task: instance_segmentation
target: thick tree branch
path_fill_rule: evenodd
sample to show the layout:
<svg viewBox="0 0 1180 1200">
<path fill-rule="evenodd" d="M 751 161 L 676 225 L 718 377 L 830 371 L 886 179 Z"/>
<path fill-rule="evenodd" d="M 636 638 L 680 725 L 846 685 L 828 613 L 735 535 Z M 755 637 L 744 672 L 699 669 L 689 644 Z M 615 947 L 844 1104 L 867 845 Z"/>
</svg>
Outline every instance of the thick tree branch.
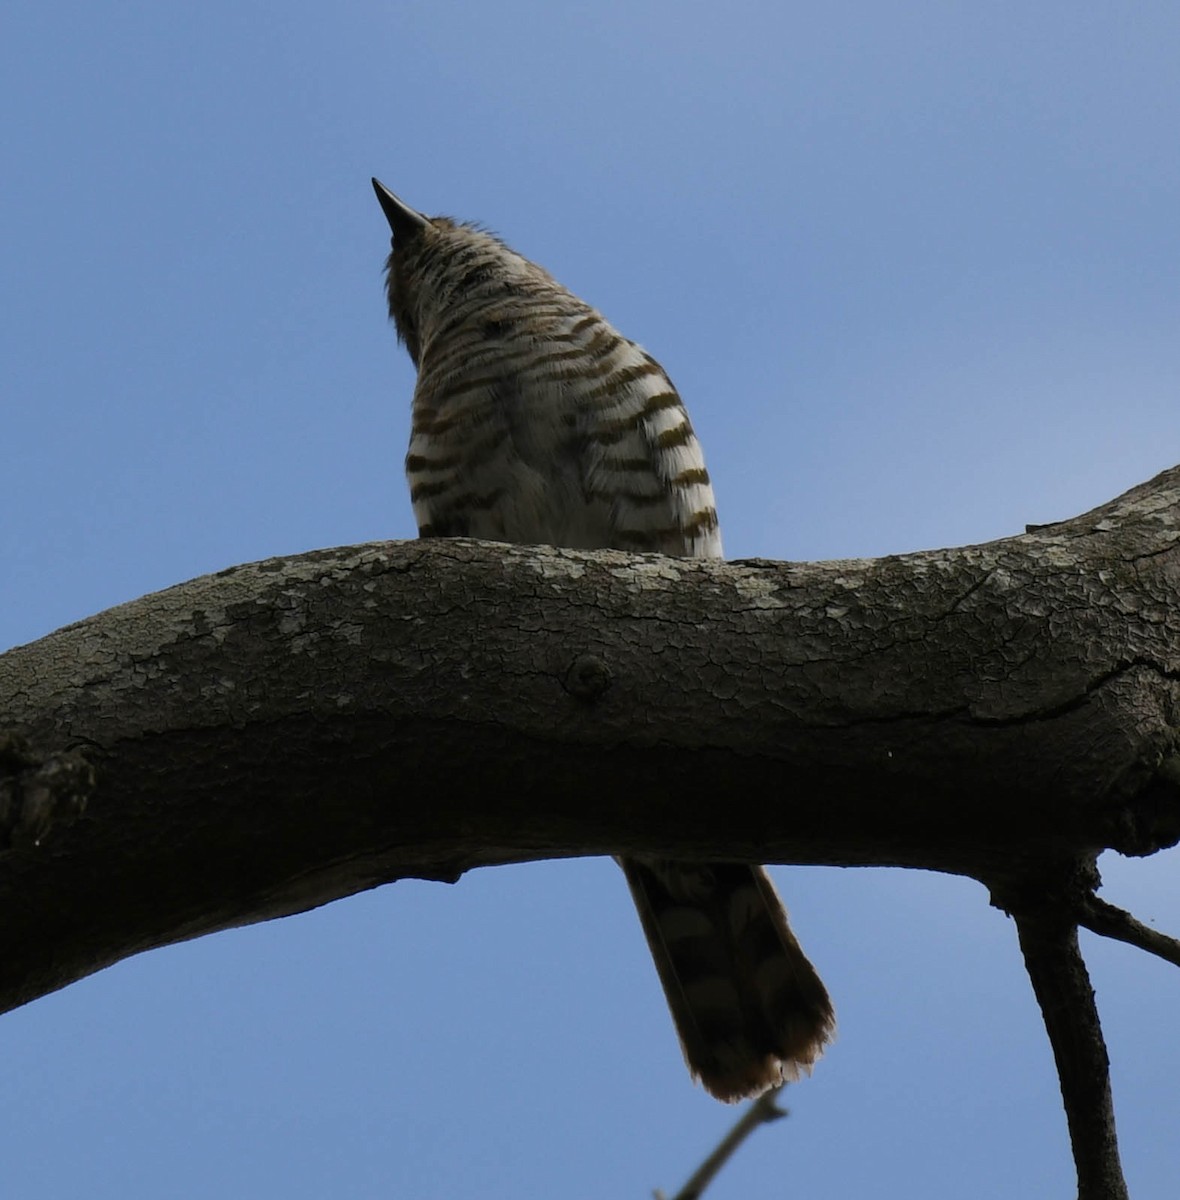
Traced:
<svg viewBox="0 0 1180 1200">
<path fill-rule="evenodd" d="M 301 910 L 403 876 L 454 878 L 471 866 L 545 856 L 626 851 L 763 861 L 920 866 L 975 875 L 1016 915 L 1022 947 L 1058 1063 L 1083 1200 L 1123 1200 L 1104 1043 L 1077 943 L 1076 921 L 1174 958 L 1174 944 L 1092 899 L 1101 849 L 1142 855 L 1180 839 L 1180 467 L 1083 516 L 988 545 L 875 560 L 812 564 L 722 563 L 450 541 L 364 546 L 242 566 L 121 606 L 0 657 L 0 906 L 0 1008 L 22 1003 L 134 952 L 213 930 Z"/>
<path fill-rule="evenodd" d="M 1177 722 L 1180 655 L 1180 468 L 1082 517 L 988 545 L 873 560 L 809 564 L 709 562 L 451 541 L 376 544 L 236 567 L 121 606 L 0 656 L 0 728 L 17 729 L 43 759 L 83 751 L 98 780 L 82 817 L 6 854 L 0 879 L 0 1008 L 19 1004 L 137 950 L 305 908 L 403 876 L 453 878 L 474 865 L 550 856 L 642 850 L 774 862 L 916 865 L 967 873 L 992 883 L 1036 876 L 1044 862 L 1113 848 L 1145 854 L 1180 837 Z"/>
<path fill-rule="evenodd" d="M 1077 920 L 1161 953 L 1139 925 L 1091 902 L 1098 852 L 1150 853 L 1180 836 L 1180 467 L 1086 515 L 987 545 L 864 561 L 805 564 L 695 561 L 454 541 L 376 544 L 240 566 L 119 607 L 0 656 L 0 1009 L 18 1005 L 136 951 L 230 926 L 282 915 L 408 875 L 453 879 L 471 866 L 541 857 L 626 851 L 753 861 L 921 866 L 976 876 L 1016 914 L 1026 961 L 1054 1043 L 1084 1200 L 1122 1200 L 1104 1045 L 1075 937 Z M 1049 895 L 1064 877 L 1069 895 Z"/>
</svg>

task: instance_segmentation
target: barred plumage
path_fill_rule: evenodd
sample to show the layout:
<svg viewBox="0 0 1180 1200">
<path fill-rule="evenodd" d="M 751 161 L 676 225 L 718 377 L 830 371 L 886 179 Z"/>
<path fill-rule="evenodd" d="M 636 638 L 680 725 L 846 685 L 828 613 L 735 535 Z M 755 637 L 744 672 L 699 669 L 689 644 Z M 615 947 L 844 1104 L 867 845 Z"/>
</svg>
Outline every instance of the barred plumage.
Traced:
<svg viewBox="0 0 1180 1200">
<path fill-rule="evenodd" d="M 575 548 L 612 548 L 720 558 L 722 549 L 713 493 L 701 449 L 679 395 L 659 363 L 541 269 L 478 227 L 417 213 L 373 179 L 373 184 L 393 234 L 386 275 L 390 316 L 418 371 L 406 468 L 420 536 L 458 536 Z M 785 912 L 764 869 L 741 864 L 620 858 L 691 1070 L 715 1097 L 737 1100 L 809 1070 L 832 1034 L 835 1019 L 824 987 L 790 931 Z"/>
</svg>

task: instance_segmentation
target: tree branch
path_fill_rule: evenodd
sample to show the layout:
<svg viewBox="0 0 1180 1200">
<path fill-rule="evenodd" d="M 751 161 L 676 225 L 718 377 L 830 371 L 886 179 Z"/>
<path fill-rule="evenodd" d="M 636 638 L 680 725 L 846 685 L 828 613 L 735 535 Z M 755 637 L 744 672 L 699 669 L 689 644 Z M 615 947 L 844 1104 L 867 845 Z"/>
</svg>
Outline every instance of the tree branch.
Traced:
<svg viewBox="0 0 1180 1200">
<path fill-rule="evenodd" d="M 765 1092 L 746 1106 L 741 1116 L 671 1200 L 698 1200 L 708 1186 L 728 1161 L 755 1129 L 761 1125 L 789 1116 L 788 1110 L 778 1107 L 776 1101 L 785 1084 Z M 655 1200 L 668 1200 L 658 1188 L 654 1193 Z"/>
<path fill-rule="evenodd" d="M 1078 1200 L 1129 1200 L 1119 1158 L 1109 1075 L 1109 1062 L 1089 976 L 1079 950 L 1076 927 L 1063 908 L 1046 906 L 1014 912 L 1022 952 L 1054 1052 L 1078 1178 Z"/>
<path fill-rule="evenodd" d="M 1080 924 L 1095 933 L 1122 941 L 1162 958 L 1175 965 L 1180 966 L 1180 940 L 1161 933 L 1145 925 L 1123 910 L 1091 894 L 1082 898 L 1077 911 L 1077 918 Z"/>
<path fill-rule="evenodd" d="M 0 862 L 0 1010 L 32 999 L 132 953 L 234 925 L 280 916 L 406 876 L 454 879 L 473 866 L 545 857 L 623 852 L 744 861 L 917 866 L 975 876 L 1001 894 L 1032 894 L 1061 862 L 1087 866 L 1104 847 L 1142 855 L 1180 840 L 1180 467 L 1083 516 L 986 545 L 861 561 L 807 564 L 703 561 L 450 540 L 373 544 L 236 567 L 118 607 L 0 657 L 0 746 L 25 748 L 0 757 L 0 834 L 12 843 Z M 1106 1064 L 1071 917 L 1018 906 L 1021 939 L 1054 1042 L 1087 1198 L 1113 1196 L 1114 1128 L 1096 1152 L 1082 1142 L 1106 1128 L 1110 1094 L 1087 1095 L 1084 1077 Z"/>
<path fill-rule="evenodd" d="M 0 656 L 0 728 L 18 729 L 42 758 L 82 750 L 97 775 L 85 814 L 40 846 L 11 851 L 0 879 L 0 1009 L 24 1002 L 133 952 L 226 927 L 286 914 L 407 875 L 453 879 L 473 865 L 622 850 L 754 861 L 925 866 L 995 880 L 1036 875 L 1045 860 L 1109 847 L 1142 854 L 1180 838 L 1176 713 L 1180 707 L 1180 468 L 1079 519 L 987 545 L 874 560 L 810 564 L 712 562 L 455 541 L 373 544 L 236 567 L 123 605 Z"/>
</svg>

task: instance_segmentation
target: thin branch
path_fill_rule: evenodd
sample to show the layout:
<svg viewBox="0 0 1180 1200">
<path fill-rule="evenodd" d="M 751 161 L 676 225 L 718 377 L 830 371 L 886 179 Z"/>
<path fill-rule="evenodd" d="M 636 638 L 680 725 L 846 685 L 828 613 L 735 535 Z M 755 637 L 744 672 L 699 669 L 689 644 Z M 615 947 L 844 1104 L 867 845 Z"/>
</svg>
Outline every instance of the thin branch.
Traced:
<svg viewBox="0 0 1180 1200">
<path fill-rule="evenodd" d="M 1092 895 L 1086 898 L 1076 914 L 1080 924 L 1094 933 L 1122 941 L 1155 955 L 1175 965 L 1180 966 L 1180 940 L 1154 930 L 1144 924 L 1127 912 Z"/>
<path fill-rule="evenodd" d="M 1089 976 L 1079 949 L 1076 924 L 1061 906 L 1040 906 L 1013 913 L 1027 970 L 1042 1013 L 1055 1058 L 1078 1178 L 1078 1200 L 1129 1200 L 1119 1157 L 1109 1074 L 1109 1061 Z"/>
<path fill-rule="evenodd" d="M 671 1200 L 698 1200 L 708 1185 L 745 1140 L 758 1126 L 787 1116 L 789 1111 L 777 1106 L 775 1101 L 783 1087 L 779 1087 L 765 1092 L 748 1106 L 735 1124 Z M 654 1192 L 655 1200 L 667 1200 L 659 1189 Z"/>
</svg>

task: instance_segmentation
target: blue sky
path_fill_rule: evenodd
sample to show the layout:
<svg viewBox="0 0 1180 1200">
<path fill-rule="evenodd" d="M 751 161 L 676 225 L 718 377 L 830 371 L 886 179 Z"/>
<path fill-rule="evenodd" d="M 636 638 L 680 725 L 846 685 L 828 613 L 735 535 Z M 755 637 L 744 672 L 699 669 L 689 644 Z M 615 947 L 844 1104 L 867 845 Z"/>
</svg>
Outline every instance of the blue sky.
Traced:
<svg viewBox="0 0 1180 1200">
<path fill-rule="evenodd" d="M 384 316 L 380 269 L 389 236 L 367 181 L 375 174 L 421 209 L 479 220 L 546 267 L 662 360 L 686 399 L 707 453 L 730 557 L 840 558 L 982 541 L 1085 510 L 1180 460 L 1180 10 L 1168 3 L 595 3 L 84 4 L 14 2 L 0 44 L 3 323 L 0 330 L 2 648 L 133 597 L 240 561 L 415 533 L 401 473 L 414 375 Z M 21 1197 L 638 1196 L 676 1187 L 735 1115 L 690 1086 L 621 876 L 595 859 L 486 870 L 451 886 L 403 883 L 299 917 L 201 940 L 131 960 L 0 1019 L 0 1153 L 8 1194 Z M 840 1037 L 811 1080 L 787 1091 L 791 1119 L 758 1132 L 710 1196 L 1037 1197 L 1072 1195 L 1072 1169 L 1051 1061 L 1010 925 L 973 882 L 914 872 L 778 868 L 792 920 L 837 1001 Z M 1180 972 L 1125 948 L 1085 939 L 1108 1033 L 1125 1163 L 1135 1197 L 1172 1196 L 1179 1171 Z M 1176 853 L 1143 862 L 1104 861 L 1108 896 L 1165 930 L 1180 931 Z"/>
</svg>

